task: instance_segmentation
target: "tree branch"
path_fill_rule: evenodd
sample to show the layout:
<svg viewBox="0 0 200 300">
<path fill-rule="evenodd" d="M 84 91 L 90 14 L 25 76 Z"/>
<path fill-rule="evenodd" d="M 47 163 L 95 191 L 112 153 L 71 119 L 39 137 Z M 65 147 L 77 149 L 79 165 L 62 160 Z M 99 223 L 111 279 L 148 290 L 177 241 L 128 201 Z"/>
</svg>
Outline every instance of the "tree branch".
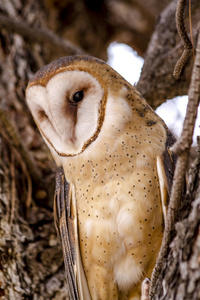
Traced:
<svg viewBox="0 0 200 300">
<path fill-rule="evenodd" d="M 68 53 L 77 54 L 84 54 L 84 52 L 81 48 L 74 45 L 70 42 L 65 39 L 63 39 L 49 30 L 45 30 L 37 28 L 32 28 L 26 23 L 21 21 L 21 22 L 16 21 L 9 18 L 1 14 L 0 15 L 0 29 L 5 29 L 9 32 L 13 33 L 17 33 L 19 34 L 28 40 L 33 43 L 40 43 L 42 44 L 47 43 L 52 47 L 58 47 L 64 51 Z"/>
<path fill-rule="evenodd" d="M 191 146 L 196 117 L 197 117 L 197 110 L 199 105 L 200 97 L 200 34 L 199 34 L 197 47 L 196 50 L 196 57 L 192 75 L 191 82 L 191 83 L 188 96 L 189 98 L 186 114 L 180 139 L 173 145 L 172 150 L 174 153 L 179 154 L 181 153 L 189 150 Z"/>
<path fill-rule="evenodd" d="M 184 50 L 180 58 L 176 64 L 175 66 L 173 75 L 177 80 L 180 76 L 181 72 L 187 61 L 191 53 L 193 47 L 191 42 L 186 31 L 184 23 L 184 11 L 186 3 L 186 0 L 179 0 L 178 3 L 176 13 L 176 26 L 181 39 L 182 39 L 184 46 Z"/>
<path fill-rule="evenodd" d="M 168 99 L 171 99 L 177 96 L 184 95 L 188 93 L 190 82 L 193 62 L 192 55 L 190 57 L 185 66 L 180 78 L 176 80 L 173 75 L 174 66 L 175 66 L 182 53 L 182 42 L 178 43 L 179 38 L 177 33 L 175 21 L 176 7 L 176 1 L 172 0 L 161 14 L 158 20 L 156 27 L 149 44 L 140 78 L 136 86 L 143 96 L 154 109 Z M 200 2 L 199 0 L 193 0 L 192 5 L 193 33 L 194 37 L 194 47 L 196 47 L 198 29 Z"/>
<path fill-rule="evenodd" d="M 186 172 L 188 166 L 189 154 L 190 148 L 192 144 L 192 139 L 197 113 L 198 106 L 200 99 L 200 35 L 199 33 L 196 54 L 196 58 L 192 73 L 191 84 L 189 90 L 189 98 L 186 115 L 180 139 L 175 143 L 171 150 L 175 153 L 179 155 L 176 166 L 173 183 L 171 197 L 167 216 L 166 227 L 164 233 L 161 249 L 152 276 L 152 281 L 150 294 L 151 300 L 153 296 L 155 291 L 156 283 L 160 274 L 161 274 L 161 269 L 164 263 L 166 258 L 167 252 L 171 239 L 171 234 L 174 230 L 177 217 L 178 210 L 181 204 L 182 192 L 183 185 L 185 180 Z"/>
</svg>

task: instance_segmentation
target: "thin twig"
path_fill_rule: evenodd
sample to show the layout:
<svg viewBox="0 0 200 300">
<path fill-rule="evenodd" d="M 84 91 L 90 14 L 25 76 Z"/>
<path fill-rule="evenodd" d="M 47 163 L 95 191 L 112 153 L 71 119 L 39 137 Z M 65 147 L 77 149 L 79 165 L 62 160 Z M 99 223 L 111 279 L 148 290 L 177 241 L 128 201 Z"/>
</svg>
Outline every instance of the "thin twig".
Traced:
<svg viewBox="0 0 200 300">
<path fill-rule="evenodd" d="M 26 148 L 22 143 L 20 138 L 14 127 L 8 118 L 5 111 L 0 107 L 0 132 L 1 130 L 1 123 L 3 128 L 6 131 L 12 142 L 12 143 L 14 146 L 19 152 L 22 158 L 22 159 L 26 164 L 28 170 L 31 175 L 31 176 L 36 183 L 41 184 L 41 179 L 42 177 L 37 167 L 36 168 L 36 164 Z"/>
<path fill-rule="evenodd" d="M 65 52 L 69 52 L 73 54 L 84 54 L 84 51 L 67 40 L 60 37 L 49 30 L 45 30 L 38 28 L 34 28 L 30 27 L 27 23 L 20 21 L 16 21 L 9 18 L 1 14 L 0 15 L 0 29 L 5 29 L 10 32 L 18 33 L 19 34 L 31 42 L 40 43 L 42 44 L 47 43 L 55 48 L 55 47 L 59 47 L 61 49 Z"/>
<path fill-rule="evenodd" d="M 185 151 L 191 147 L 193 134 L 194 130 L 195 122 L 197 115 L 197 110 L 199 105 L 200 97 L 200 32 L 198 35 L 198 39 L 196 51 L 196 57 L 193 69 L 192 75 L 191 82 L 188 95 L 188 102 L 185 120 L 184 121 L 182 132 L 180 139 L 174 144 L 171 150 L 175 153 L 178 154 L 184 151 Z"/>
<path fill-rule="evenodd" d="M 13 152 L 11 152 L 11 162 L 10 166 L 11 180 L 11 204 L 10 221 L 10 228 L 12 228 L 13 221 L 14 217 L 15 205 L 16 196 L 16 192 L 15 175 L 15 158 Z"/>
<path fill-rule="evenodd" d="M 162 244 L 157 261 L 156 260 L 156 265 L 153 271 L 151 278 L 150 298 L 151 300 L 155 292 L 156 283 L 159 276 L 166 257 L 169 245 L 171 238 L 171 234 L 173 233 L 174 229 L 174 225 L 177 219 L 177 212 L 178 212 L 177 208 L 180 207 L 181 194 L 183 185 L 185 178 L 184 179 L 186 169 L 188 165 L 188 163 L 189 153 L 182 153 L 178 159 L 177 162 L 175 171 L 172 191 L 170 203 L 168 210 L 168 211 L 165 230 L 164 232 Z"/>
<path fill-rule="evenodd" d="M 176 17 L 176 25 L 180 38 L 181 38 L 184 45 L 184 50 L 180 58 L 176 64 L 174 70 L 173 76 L 177 79 L 179 78 L 182 70 L 185 65 L 185 64 L 188 59 L 190 54 L 193 47 L 191 42 L 186 31 L 184 23 L 184 11 L 186 3 L 186 0 L 179 0 L 177 4 Z"/>
<path fill-rule="evenodd" d="M 191 0 L 189 0 L 189 25 L 190 31 L 191 41 L 192 47 L 193 57 L 195 61 L 194 45 L 193 37 L 192 26 L 192 22 L 191 7 Z"/>
<path fill-rule="evenodd" d="M 171 241 L 171 234 L 174 230 L 177 217 L 178 210 L 180 206 L 182 195 L 182 189 L 185 179 L 185 174 L 188 166 L 189 154 L 190 148 L 192 143 L 192 139 L 197 113 L 198 106 L 200 99 L 200 34 L 198 34 L 198 40 L 197 44 L 195 64 L 194 64 L 189 92 L 189 97 L 186 115 L 180 139 L 175 143 L 171 150 L 179 155 L 176 166 L 173 183 L 171 197 L 167 217 L 166 226 L 160 251 L 156 264 L 152 274 L 152 278 L 150 294 L 150 298 L 151 300 L 155 292 L 156 283 L 161 272 L 161 269 L 165 261 L 170 241 Z"/>
</svg>

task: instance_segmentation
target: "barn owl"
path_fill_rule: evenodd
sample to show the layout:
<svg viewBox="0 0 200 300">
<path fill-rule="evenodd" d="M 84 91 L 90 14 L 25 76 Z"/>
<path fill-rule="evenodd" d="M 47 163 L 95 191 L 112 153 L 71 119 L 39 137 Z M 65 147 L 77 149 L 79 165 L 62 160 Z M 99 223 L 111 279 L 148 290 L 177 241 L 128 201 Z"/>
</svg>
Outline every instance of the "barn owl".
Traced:
<svg viewBox="0 0 200 300">
<path fill-rule="evenodd" d="M 62 245 L 67 277 L 70 288 L 70 299 L 141 299 L 141 285 L 144 278 L 150 277 L 158 255 L 163 236 L 164 222 L 173 174 L 173 156 L 169 152 L 169 148 L 175 140 L 164 123 L 156 114 L 143 98 L 140 93 L 115 71 L 103 61 L 89 56 L 69 56 L 54 61 L 37 72 L 29 82 L 26 92 L 27 102 L 39 130 L 51 152 L 58 167 L 56 192 L 54 209 L 55 213 L 55 219 Z"/>
</svg>

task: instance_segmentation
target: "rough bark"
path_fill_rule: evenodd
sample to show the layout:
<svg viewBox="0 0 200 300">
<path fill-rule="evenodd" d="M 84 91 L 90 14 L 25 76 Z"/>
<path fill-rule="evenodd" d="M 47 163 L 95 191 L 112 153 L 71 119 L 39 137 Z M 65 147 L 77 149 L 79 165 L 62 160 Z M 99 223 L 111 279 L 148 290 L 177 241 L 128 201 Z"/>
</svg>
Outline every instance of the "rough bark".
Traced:
<svg viewBox="0 0 200 300">
<path fill-rule="evenodd" d="M 188 283 L 193 284 L 197 283 L 197 287 L 194 293 L 193 289 L 192 297 L 196 298 L 199 293 L 198 281 L 196 282 L 195 268 L 193 271 L 188 265 L 187 270 L 183 270 L 182 266 L 185 262 L 185 256 L 186 246 L 185 241 L 190 242 L 190 246 L 196 248 L 195 242 L 196 236 L 194 230 L 199 224 L 199 218 L 191 219 L 194 217 L 194 213 L 188 217 L 188 223 L 189 227 L 186 236 L 181 231 L 181 221 L 185 222 L 190 211 L 188 206 L 186 210 L 186 204 L 196 203 L 194 202 L 199 199 L 199 170 L 200 156 L 197 157 L 194 166 L 192 166 L 189 172 L 188 181 L 185 180 L 188 164 L 189 155 L 192 142 L 192 138 L 198 107 L 200 100 L 200 36 L 198 33 L 198 38 L 196 50 L 196 55 L 195 62 L 193 67 L 191 81 L 188 94 L 188 105 L 181 136 L 171 148 L 172 153 L 179 155 L 178 156 L 173 181 L 170 202 L 168 207 L 168 211 L 166 223 L 161 249 L 152 275 L 152 279 L 150 295 L 150 299 L 158 299 L 163 295 L 169 297 L 179 298 L 184 299 L 189 297 L 186 287 L 182 294 L 179 291 L 180 284 L 187 286 Z M 171 286 L 167 279 L 171 277 L 172 272 L 176 272 L 176 286 Z M 183 244 L 179 245 L 175 242 L 176 247 L 174 249 L 172 240 L 175 236 L 175 241 L 179 238 L 180 232 L 182 237 L 184 237 Z M 178 273 L 186 279 L 182 271 L 188 271 L 190 278 L 182 282 L 179 279 Z M 178 4 L 178 15 L 184 6 L 185 0 L 180 0 Z M 178 252 L 179 263 L 173 271 L 173 267 L 176 260 L 174 256 Z M 169 263 L 171 253 L 173 257 L 173 262 L 167 270 L 165 265 Z M 187 34 L 184 33 L 184 25 L 182 27 L 180 34 L 186 37 L 184 41 L 188 41 Z M 198 137 L 198 155 L 200 149 L 200 137 Z M 184 185 L 187 189 L 187 194 L 184 193 Z M 184 66 L 185 59 L 180 63 Z M 188 236 L 194 238 L 188 241 Z M 171 248 L 172 252 L 170 252 L 170 241 L 171 243 Z M 165 286 L 163 291 L 163 281 Z M 183 248 L 176 246 L 183 246 Z M 188 263 L 190 259 L 188 256 Z M 190 251 L 190 257 L 192 254 Z"/>
<path fill-rule="evenodd" d="M 30 180 L 30 172 L 25 164 L 20 152 L 14 145 L 1 121 L 0 124 L 0 299 L 66 299 L 68 294 L 65 283 L 62 253 L 56 234 L 52 213 L 52 204 L 53 194 L 47 198 L 48 190 L 43 189 Z M 36 167 L 40 170 L 50 188 L 54 183 L 54 178 L 50 176 L 54 170 L 54 165 L 33 123 L 25 103 L 25 88 L 28 80 L 32 73 L 45 63 L 44 56 L 44 50 L 38 45 L 32 47 L 24 41 L 22 37 L 16 34 L 11 34 L 2 29 L 0 36 L 1 45 L 0 50 L 0 106 L 5 112 L 19 134 L 27 150 L 37 161 Z M 24 19 L 31 25 L 37 23 L 37 27 L 45 25 L 45 14 L 39 2 L 30 0 L 25 3 L 18 1 L 0 1 L 0 9 L 6 15 L 19 20 Z M 32 198 L 30 207 L 30 196 Z M 33 193 L 30 192 L 33 187 Z"/>
<path fill-rule="evenodd" d="M 147 50 L 145 61 L 137 87 L 144 97 L 154 109 L 166 100 L 181 95 L 187 95 L 190 81 L 193 62 L 192 51 L 190 58 L 186 64 L 180 77 L 178 80 L 174 78 L 173 74 L 174 68 L 183 51 L 183 45 L 177 32 L 175 21 L 176 7 L 177 1 L 171 1 L 170 3 L 162 13 L 159 18 Z M 192 3 L 192 18 L 194 41 L 194 48 L 196 45 L 196 39 L 199 22 L 200 1 L 194 0 Z M 187 30 L 189 33 L 188 24 L 188 4 L 185 11 L 185 22 Z"/>
<path fill-rule="evenodd" d="M 200 151 L 198 157 L 192 165 L 188 175 L 188 185 L 185 199 L 180 210 L 179 215 L 180 221 L 176 223 L 175 229 L 176 233 L 175 237 L 171 243 L 169 252 L 167 256 L 167 260 L 163 267 L 162 272 L 160 275 L 159 280 L 156 286 L 155 295 L 152 299 L 157 299 L 161 300 L 168 299 L 180 299 L 187 300 L 191 299 L 195 300 L 200 298 L 200 263 L 199 259 L 200 249 L 200 236 L 199 232 L 200 218 Z"/>
<path fill-rule="evenodd" d="M 0 115 L 2 109 L 13 125 L 28 154 L 34 160 L 35 168 L 39 170 L 39 175 L 35 176 L 33 171 L 24 158 L 23 154 L 14 142 L 3 124 L 0 120 L 0 299 L 67 299 L 68 295 L 65 279 L 61 249 L 57 238 L 52 215 L 55 165 L 38 132 L 31 117 L 25 102 L 25 88 L 31 75 L 50 60 L 72 53 L 56 47 L 49 47 L 42 43 L 30 42 L 31 39 L 1 28 L 0 35 Z M 50 29 L 61 37 L 66 38 L 72 43 L 90 54 L 106 59 L 106 48 L 111 41 L 126 42 L 146 58 L 140 80 L 137 86 L 143 95 L 154 108 L 167 99 L 179 95 L 187 94 L 190 81 L 193 61 L 192 56 L 187 63 L 178 81 L 172 76 L 174 67 L 183 49 L 175 27 L 175 17 L 176 1 L 172 1 L 169 5 L 167 0 L 163 1 L 154 0 L 126 1 L 54 0 L 37 1 L 33 0 L 0 0 L 0 12 L 16 21 L 23 21 L 33 28 Z M 199 187 L 199 160 L 189 176 L 188 190 L 180 214 L 179 221 L 176 225 L 176 233 L 167 256 L 167 263 L 163 266 L 162 273 L 156 287 L 155 299 L 199 299 L 200 293 L 199 255 L 200 251 L 199 224 L 199 200 L 200 196 Z M 199 21 L 200 1 L 192 0 L 192 11 L 193 33 L 195 39 Z M 187 23 L 188 18 L 186 13 L 185 18 Z"/>
</svg>

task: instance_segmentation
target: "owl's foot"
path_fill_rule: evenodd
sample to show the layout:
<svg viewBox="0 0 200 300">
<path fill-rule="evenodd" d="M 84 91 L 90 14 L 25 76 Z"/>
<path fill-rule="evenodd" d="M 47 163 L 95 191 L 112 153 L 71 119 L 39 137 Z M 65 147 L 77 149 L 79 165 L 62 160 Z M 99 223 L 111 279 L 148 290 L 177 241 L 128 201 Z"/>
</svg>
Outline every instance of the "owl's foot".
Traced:
<svg viewBox="0 0 200 300">
<path fill-rule="evenodd" d="M 149 300 L 149 296 L 150 284 L 150 280 L 149 278 L 145 278 L 143 282 L 142 281 L 141 296 L 141 300 Z"/>
</svg>

